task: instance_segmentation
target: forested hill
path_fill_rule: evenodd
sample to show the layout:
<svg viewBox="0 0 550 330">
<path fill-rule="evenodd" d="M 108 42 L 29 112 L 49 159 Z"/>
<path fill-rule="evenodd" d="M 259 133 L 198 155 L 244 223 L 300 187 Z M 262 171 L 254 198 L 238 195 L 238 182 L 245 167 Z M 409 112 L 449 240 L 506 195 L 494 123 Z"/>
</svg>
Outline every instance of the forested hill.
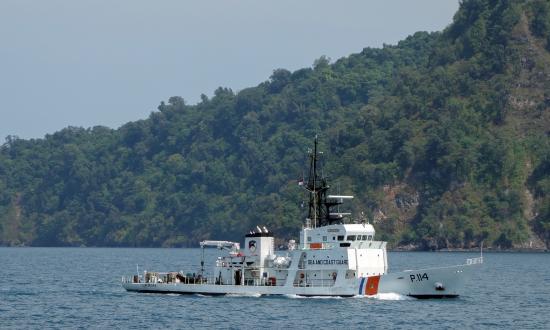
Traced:
<svg viewBox="0 0 550 330">
<path fill-rule="evenodd" d="M 376 49 L 370 48 L 331 63 L 326 57 L 317 58 L 313 66 L 292 72 L 278 68 L 267 81 L 236 93 L 226 88 L 218 88 L 211 99 L 204 96 L 197 105 L 187 105 L 181 97 L 172 97 L 147 119 L 131 122 L 115 130 L 103 127 L 83 128 L 70 127 L 40 139 L 24 140 L 9 136 L 0 150 L 0 245 L 69 246 L 192 246 L 202 239 L 238 239 L 258 224 L 265 225 L 282 238 L 295 238 L 306 214 L 300 206 L 305 196 L 296 183 L 306 165 L 305 153 L 318 133 L 333 189 L 356 197 L 350 209 L 356 214 L 363 212 L 375 223 L 379 238 L 389 240 L 393 246 L 429 249 L 476 247 L 482 241 L 495 248 L 526 247 L 541 248 L 550 245 L 550 1 L 463 0 L 450 26 L 439 33 L 418 32 L 395 45 Z"/>
</svg>

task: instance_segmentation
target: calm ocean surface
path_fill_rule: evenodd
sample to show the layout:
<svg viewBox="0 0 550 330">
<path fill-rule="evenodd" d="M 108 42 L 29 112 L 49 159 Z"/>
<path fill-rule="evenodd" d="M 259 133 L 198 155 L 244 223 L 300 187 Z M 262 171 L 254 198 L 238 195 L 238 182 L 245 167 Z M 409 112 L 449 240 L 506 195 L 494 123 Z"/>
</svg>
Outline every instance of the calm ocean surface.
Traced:
<svg viewBox="0 0 550 330">
<path fill-rule="evenodd" d="M 0 248 L 0 328 L 156 328 L 226 328 L 230 329 L 267 328 L 420 328 L 479 328 L 550 329 L 550 254 L 508 253 L 486 253 L 484 266 L 469 281 L 464 295 L 457 299 L 435 300 L 418 300 L 392 295 L 380 298 L 308 298 L 286 297 L 207 297 L 191 295 L 169 295 L 128 293 L 120 285 L 121 276 L 134 274 L 138 263 L 141 273 L 144 269 L 153 270 L 193 271 L 199 268 L 200 249 L 126 249 L 104 248 Z M 395 252 L 389 254 L 390 271 L 440 265 L 462 264 L 466 258 L 475 257 L 476 253 L 424 252 Z M 207 259 L 215 259 L 216 250 L 208 250 Z"/>
</svg>

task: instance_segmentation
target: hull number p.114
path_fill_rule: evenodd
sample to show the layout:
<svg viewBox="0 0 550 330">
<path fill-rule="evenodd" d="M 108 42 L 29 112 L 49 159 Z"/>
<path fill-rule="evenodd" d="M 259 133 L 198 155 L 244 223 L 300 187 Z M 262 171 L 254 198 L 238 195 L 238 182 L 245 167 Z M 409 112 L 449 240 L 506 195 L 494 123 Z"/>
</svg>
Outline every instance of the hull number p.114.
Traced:
<svg viewBox="0 0 550 330">
<path fill-rule="evenodd" d="M 410 278 L 411 282 L 420 282 L 425 280 L 429 280 L 427 273 L 420 274 L 420 273 L 418 274 L 410 274 Z"/>
</svg>

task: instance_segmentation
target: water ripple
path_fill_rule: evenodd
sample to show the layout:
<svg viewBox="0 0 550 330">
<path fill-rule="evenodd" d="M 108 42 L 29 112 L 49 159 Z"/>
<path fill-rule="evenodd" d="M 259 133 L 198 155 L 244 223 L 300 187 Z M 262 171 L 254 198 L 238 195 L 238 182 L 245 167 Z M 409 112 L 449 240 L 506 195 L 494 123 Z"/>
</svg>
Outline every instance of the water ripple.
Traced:
<svg viewBox="0 0 550 330">
<path fill-rule="evenodd" d="M 178 329 L 187 328 L 251 329 L 256 328 L 365 328 L 369 327 L 390 328 L 503 328 L 534 329 L 547 327 L 547 312 L 550 308 L 550 254 L 486 254 L 486 263 L 480 272 L 474 274 L 468 284 L 469 292 L 457 299 L 421 300 L 390 293 L 367 298 L 363 297 L 341 298 L 285 296 L 219 296 L 142 294 L 125 292 L 119 284 L 120 276 L 132 274 L 139 263 L 139 269 L 186 269 L 185 265 L 197 262 L 201 250 L 162 249 L 32 248 L 0 248 L 1 271 L 0 278 L 0 308 L 1 328 L 36 328 L 85 329 L 126 328 L 130 329 L 155 328 Z M 390 253 L 390 269 L 401 269 L 442 264 L 455 264 L 475 255 L 467 253 Z M 209 258 L 214 259 L 216 254 L 209 254 Z"/>
</svg>

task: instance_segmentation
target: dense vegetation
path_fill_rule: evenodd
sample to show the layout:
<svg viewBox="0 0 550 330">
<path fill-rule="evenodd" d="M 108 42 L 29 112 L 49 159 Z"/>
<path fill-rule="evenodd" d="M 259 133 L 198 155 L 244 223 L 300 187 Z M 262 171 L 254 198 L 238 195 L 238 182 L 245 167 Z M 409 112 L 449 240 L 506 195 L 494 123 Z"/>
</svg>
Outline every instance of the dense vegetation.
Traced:
<svg viewBox="0 0 550 330">
<path fill-rule="evenodd" d="M 316 134 L 320 135 L 333 188 L 358 196 L 351 207 L 356 214 L 363 212 L 375 223 L 381 237 L 394 245 L 424 248 L 478 247 L 479 242 L 502 248 L 550 245 L 550 6 L 549 1 L 463 0 L 451 26 L 439 33 L 418 32 L 394 46 L 366 50 L 331 63 L 325 56 L 315 61 L 313 67 L 292 71 L 277 69 L 267 81 L 236 93 L 226 88 L 218 88 L 211 99 L 203 95 L 200 103 L 188 106 L 181 97 L 172 97 L 147 119 L 129 123 L 116 130 L 100 127 L 86 129 L 70 127 L 40 139 L 24 140 L 9 136 L 0 150 L 0 244 L 16 245 L 125 246 L 190 246 L 205 238 L 238 239 L 257 224 L 264 224 L 285 239 L 297 233 L 305 215 L 300 206 L 304 197 L 296 182 L 305 167 L 305 152 Z"/>
</svg>

